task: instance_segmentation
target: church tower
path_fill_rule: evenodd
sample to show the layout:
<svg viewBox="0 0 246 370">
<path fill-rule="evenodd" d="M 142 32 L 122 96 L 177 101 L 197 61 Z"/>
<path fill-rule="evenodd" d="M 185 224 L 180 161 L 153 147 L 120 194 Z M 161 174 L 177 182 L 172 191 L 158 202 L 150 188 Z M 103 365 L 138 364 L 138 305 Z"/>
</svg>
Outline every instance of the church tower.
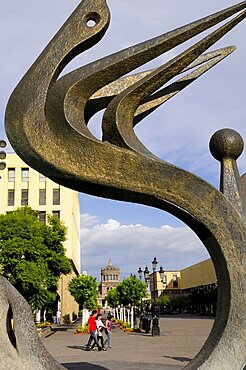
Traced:
<svg viewBox="0 0 246 370">
<path fill-rule="evenodd" d="M 119 267 L 115 267 L 112 265 L 112 261 L 113 260 L 109 259 L 108 265 L 105 267 L 101 269 L 101 281 L 99 285 L 98 298 L 98 304 L 102 306 L 102 307 L 106 307 L 107 302 L 106 301 L 106 296 L 109 290 L 110 290 L 116 287 L 120 282 L 120 271 Z"/>
</svg>

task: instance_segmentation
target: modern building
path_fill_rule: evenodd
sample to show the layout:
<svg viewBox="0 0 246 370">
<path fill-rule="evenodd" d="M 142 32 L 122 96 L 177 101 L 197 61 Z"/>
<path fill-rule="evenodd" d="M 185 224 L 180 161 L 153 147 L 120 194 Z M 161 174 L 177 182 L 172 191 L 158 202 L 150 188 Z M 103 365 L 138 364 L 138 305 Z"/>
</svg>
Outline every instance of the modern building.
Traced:
<svg viewBox="0 0 246 370">
<path fill-rule="evenodd" d="M 106 296 L 108 292 L 108 291 L 116 287 L 120 282 L 120 271 L 119 267 L 115 267 L 112 265 L 112 261 L 113 260 L 109 259 L 108 265 L 105 267 L 101 269 L 101 282 L 99 283 L 98 290 L 98 304 L 102 306 L 103 307 L 107 307 Z"/>
<path fill-rule="evenodd" d="M 15 153 L 8 154 L 5 160 L 7 167 L 1 172 L 0 185 L 1 198 L 0 199 L 0 213 L 3 214 L 11 211 L 23 206 L 30 206 L 32 209 L 40 211 L 40 220 L 45 222 L 48 214 L 58 217 L 64 223 L 67 228 L 67 239 L 64 244 L 67 257 L 71 259 L 73 270 L 69 275 L 61 277 L 58 292 L 60 299 L 59 307 L 61 311 L 61 316 L 63 321 L 71 321 L 74 316 L 78 314 L 78 305 L 70 294 L 67 289 L 68 282 L 74 277 L 79 275 L 80 271 L 80 209 L 78 193 L 57 184 L 36 171 L 27 165 Z"/>
<path fill-rule="evenodd" d="M 217 283 L 216 275 L 213 263 L 211 259 L 208 259 L 183 269 L 179 271 L 164 271 L 163 278 L 161 278 L 159 271 L 155 271 L 149 275 L 150 279 L 150 288 L 151 298 L 154 299 L 159 297 L 162 295 L 167 295 L 171 298 L 178 295 L 183 294 L 194 288 L 199 287 L 207 287 L 218 284 Z"/>
<path fill-rule="evenodd" d="M 180 282 L 181 280 L 181 287 L 182 291 L 191 289 L 191 288 L 203 286 L 209 286 L 213 284 L 217 284 L 217 280 L 215 271 L 213 263 L 211 259 L 207 259 L 205 260 L 200 262 L 186 268 L 182 269 L 180 273 L 181 275 Z"/>
</svg>

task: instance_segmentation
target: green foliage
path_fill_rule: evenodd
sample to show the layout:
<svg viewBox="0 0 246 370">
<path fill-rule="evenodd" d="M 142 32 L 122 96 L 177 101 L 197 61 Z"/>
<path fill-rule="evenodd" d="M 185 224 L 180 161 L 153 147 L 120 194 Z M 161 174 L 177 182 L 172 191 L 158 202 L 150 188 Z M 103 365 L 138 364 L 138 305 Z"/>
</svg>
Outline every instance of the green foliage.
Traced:
<svg viewBox="0 0 246 370">
<path fill-rule="evenodd" d="M 0 215 L 0 221 L 1 225 L 0 232 L 0 274 L 8 279 L 35 309 L 40 309 L 44 306 L 55 301 L 59 278 L 61 274 L 68 274 L 71 270 L 71 265 L 70 261 L 65 255 L 65 250 L 63 244 L 66 238 L 66 227 L 61 223 L 59 219 L 49 216 L 47 224 L 39 221 L 39 212 L 33 210 L 29 207 L 23 207 L 4 215 Z"/>
<path fill-rule="evenodd" d="M 85 324 L 85 326 L 79 325 L 76 330 L 78 334 L 79 333 L 88 333 L 88 324 Z"/>
<path fill-rule="evenodd" d="M 125 279 L 119 284 L 117 285 L 116 289 L 118 294 L 119 300 L 119 304 L 123 304 L 125 306 L 129 304 L 134 305 L 139 305 L 142 298 L 146 297 L 147 293 L 147 289 L 145 283 L 140 280 L 134 275 L 129 277 Z"/>
<path fill-rule="evenodd" d="M 109 290 L 107 294 L 106 299 L 109 305 L 109 306 L 114 308 L 118 306 L 120 301 L 119 296 L 119 294 L 116 288 L 112 288 L 114 289 Z"/>
<path fill-rule="evenodd" d="M 71 294 L 74 298 L 77 303 L 81 305 L 81 306 L 90 310 L 96 307 L 97 305 L 97 282 L 95 277 L 85 275 L 81 275 L 79 276 L 74 278 L 70 281 L 68 285 L 68 289 Z"/>
<path fill-rule="evenodd" d="M 44 328 L 49 327 L 53 324 L 51 323 L 46 321 L 46 322 L 36 324 L 36 328 Z"/>
<path fill-rule="evenodd" d="M 155 301 L 156 305 L 166 305 L 170 303 L 170 298 L 168 297 L 170 296 L 164 295 L 162 296 L 161 296 L 157 298 L 156 299 Z M 152 303 L 154 303 L 153 300 Z"/>
<path fill-rule="evenodd" d="M 177 296 L 172 298 L 171 303 L 172 307 L 176 309 L 183 309 L 191 304 L 191 300 L 190 297 L 186 296 Z"/>
</svg>

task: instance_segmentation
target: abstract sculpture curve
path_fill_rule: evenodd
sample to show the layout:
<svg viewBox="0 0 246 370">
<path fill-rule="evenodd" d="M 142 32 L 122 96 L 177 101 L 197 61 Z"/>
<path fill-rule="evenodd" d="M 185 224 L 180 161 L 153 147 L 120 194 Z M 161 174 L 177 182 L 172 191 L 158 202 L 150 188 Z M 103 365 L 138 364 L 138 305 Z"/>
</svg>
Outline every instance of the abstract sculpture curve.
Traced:
<svg viewBox="0 0 246 370">
<path fill-rule="evenodd" d="M 229 369 L 242 370 L 246 360 L 246 347 L 245 343 L 246 319 L 243 309 L 246 303 L 246 284 L 245 259 L 246 231 L 243 213 L 234 202 L 235 197 L 225 196 L 205 181 L 190 173 L 157 158 L 139 141 L 134 132 L 133 127 L 156 108 L 185 87 L 235 49 L 231 47 L 206 54 L 202 54 L 220 38 L 246 17 L 246 1 L 165 34 L 109 56 L 85 66 L 58 79 L 60 73 L 72 58 L 96 44 L 103 36 L 109 24 L 109 10 L 105 0 L 83 0 L 20 82 L 10 98 L 6 112 L 6 130 L 11 143 L 20 157 L 29 165 L 58 183 L 76 190 L 103 197 L 139 203 L 166 210 L 179 218 L 192 228 L 209 251 L 215 267 L 218 281 L 218 310 L 214 326 L 203 348 L 186 368 L 191 369 Z M 127 77 L 123 76 L 141 65 L 237 13 L 235 17 L 167 63 L 153 70 Z M 102 122 L 103 140 L 95 139 L 87 126 L 89 119 L 99 110 L 107 107 Z M 198 67 L 184 77 L 157 92 L 156 91 L 179 73 Z M 230 151 L 232 167 L 235 171 L 235 154 L 240 140 L 234 140 L 235 144 Z M 224 134 L 224 147 L 228 146 L 235 135 L 231 131 Z M 238 174 L 232 170 L 231 182 L 237 184 Z M 224 156 L 221 150 L 217 158 L 223 162 Z M 94 27 L 89 26 L 89 20 L 94 20 Z M 236 185 L 237 197 L 242 195 Z M 215 151 L 213 139 L 211 146 Z"/>
</svg>

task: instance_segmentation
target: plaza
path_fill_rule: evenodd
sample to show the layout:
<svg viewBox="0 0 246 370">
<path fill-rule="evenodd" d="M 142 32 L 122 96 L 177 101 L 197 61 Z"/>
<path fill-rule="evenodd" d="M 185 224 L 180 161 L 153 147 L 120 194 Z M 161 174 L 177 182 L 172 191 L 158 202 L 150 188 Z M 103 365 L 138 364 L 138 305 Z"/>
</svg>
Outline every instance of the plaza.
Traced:
<svg viewBox="0 0 246 370">
<path fill-rule="evenodd" d="M 75 369 L 92 370 L 122 370 L 127 368 L 131 370 L 175 370 L 182 369 L 198 352 L 206 340 L 212 328 L 214 320 L 211 318 L 184 316 L 166 317 L 160 317 L 161 336 L 157 337 L 153 337 L 149 334 L 141 333 L 128 333 L 124 332 L 117 327 L 113 328 L 113 348 L 107 351 L 100 352 L 96 349 L 88 352 L 84 350 L 84 346 L 87 342 L 88 338 L 88 334 L 75 334 L 78 323 L 66 325 L 54 326 L 50 334 L 41 339 L 44 345 L 57 361 L 61 363 L 64 367 L 71 370 Z"/>
</svg>

